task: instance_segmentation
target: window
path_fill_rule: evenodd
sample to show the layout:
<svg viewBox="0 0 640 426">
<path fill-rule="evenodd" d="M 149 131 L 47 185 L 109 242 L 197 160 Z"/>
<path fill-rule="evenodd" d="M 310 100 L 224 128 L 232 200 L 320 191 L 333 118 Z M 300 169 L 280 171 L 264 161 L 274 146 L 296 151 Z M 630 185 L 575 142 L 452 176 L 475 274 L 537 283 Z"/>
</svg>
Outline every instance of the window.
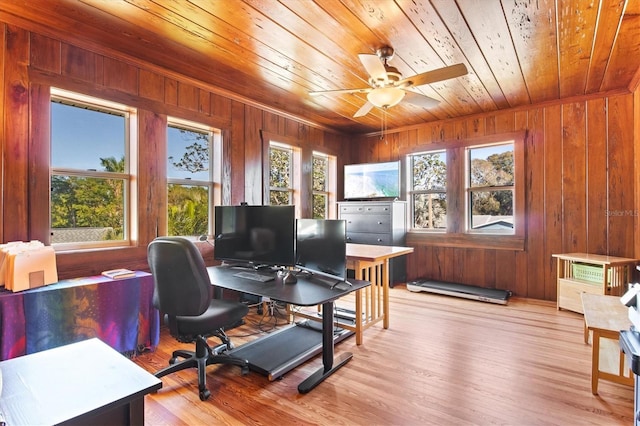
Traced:
<svg viewBox="0 0 640 426">
<path fill-rule="evenodd" d="M 314 152 L 312 156 L 312 218 L 317 219 L 325 219 L 329 217 L 329 207 L 331 191 L 329 186 L 330 178 L 330 158 L 325 154 Z"/>
<path fill-rule="evenodd" d="M 296 217 L 331 218 L 336 218 L 336 210 L 329 207 L 336 204 L 336 188 L 337 160 L 335 156 L 320 152 L 312 151 L 307 151 L 297 139 L 284 137 L 284 142 L 282 136 L 263 132 L 261 136 L 263 140 L 263 167 L 264 189 L 263 198 L 265 204 L 274 205 L 294 205 L 296 209 Z"/>
<path fill-rule="evenodd" d="M 174 236 L 191 236 L 208 235 L 212 233 L 212 208 L 214 197 L 215 168 L 213 147 L 214 137 L 219 138 L 219 134 L 203 126 L 170 118 L 167 131 L 167 149 L 168 215 L 167 234 Z"/>
<path fill-rule="evenodd" d="M 51 89 L 51 179 L 50 214 L 51 243 L 73 247 L 124 245 L 131 237 L 129 222 L 129 201 L 132 193 L 129 157 L 129 150 L 132 144 L 134 110 L 123 105 L 56 89 Z"/>
<path fill-rule="evenodd" d="M 289 205 L 294 204 L 294 152 L 291 147 L 273 142 L 271 142 L 269 148 L 269 205 Z"/>
<path fill-rule="evenodd" d="M 472 232 L 501 233 L 513 234 L 514 228 L 514 148 L 513 143 L 508 143 L 481 147 L 471 147 L 467 149 L 467 177 L 468 229 Z"/>
<path fill-rule="evenodd" d="M 507 134 L 495 135 L 464 141 L 455 141 L 431 144 L 432 150 L 407 154 L 407 198 L 410 211 L 410 229 L 407 238 L 407 244 L 523 250 L 525 241 L 524 228 L 524 151 L 525 131 Z"/>
<path fill-rule="evenodd" d="M 445 230 L 447 222 L 446 183 L 446 174 L 447 168 L 445 151 L 435 151 L 410 155 L 411 179 L 410 201 L 412 216 L 412 227 L 416 229 Z"/>
</svg>

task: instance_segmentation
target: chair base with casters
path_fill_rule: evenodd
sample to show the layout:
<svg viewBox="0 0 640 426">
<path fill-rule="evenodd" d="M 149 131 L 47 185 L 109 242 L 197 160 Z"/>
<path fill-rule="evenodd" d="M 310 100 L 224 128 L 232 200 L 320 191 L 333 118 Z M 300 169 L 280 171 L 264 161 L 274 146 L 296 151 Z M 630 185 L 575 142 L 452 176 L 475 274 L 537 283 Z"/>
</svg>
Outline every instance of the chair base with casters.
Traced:
<svg viewBox="0 0 640 426">
<path fill-rule="evenodd" d="M 158 378 L 179 371 L 190 368 L 198 368 L 198 378 L 199 396 L 201 401 L 207 400 L 211 394 L 206 385 L 206 366 L 214 364 L 226 364 L 235 365 L 241 367 L 243 376 L 249 372 L 249 364 L 247 360 L 231 356 L 223 353 L 233 348 L 227 336 L 220 332 L 215 334 L 224 342 L 213 349 L 207 342 L 206 336 L 195 336 L 196 347 L 196 351 L 182 350 L 177 350 L 172 353 L 172 357 L 169 361 L 169 366 L 153 374 Z M 179 357 L 184 359 L 178 362 Z"/>
</svg>

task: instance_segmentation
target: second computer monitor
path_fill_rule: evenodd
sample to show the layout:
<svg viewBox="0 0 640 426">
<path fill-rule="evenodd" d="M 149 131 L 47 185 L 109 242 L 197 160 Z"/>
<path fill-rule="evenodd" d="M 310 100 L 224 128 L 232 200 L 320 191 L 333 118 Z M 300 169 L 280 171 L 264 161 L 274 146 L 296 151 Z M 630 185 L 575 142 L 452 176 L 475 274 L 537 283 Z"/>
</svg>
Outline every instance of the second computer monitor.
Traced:
<svg viewBox="0 0 640 426">
<path fill-rule="evenodd" d="M 342 220 L 298 219 L 296 235 L 296 266 L 309 272 L 344 281 L 346 277 L 346 221 Z"/>
</svg>

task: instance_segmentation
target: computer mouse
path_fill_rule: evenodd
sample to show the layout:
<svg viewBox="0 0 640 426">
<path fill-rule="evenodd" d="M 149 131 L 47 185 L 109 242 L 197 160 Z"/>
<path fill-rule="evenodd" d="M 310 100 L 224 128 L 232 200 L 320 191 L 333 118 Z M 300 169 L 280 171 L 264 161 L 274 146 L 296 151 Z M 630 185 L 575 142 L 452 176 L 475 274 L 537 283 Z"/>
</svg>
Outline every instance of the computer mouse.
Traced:
<svg viewBox="0 0 640 426">
<path fill-rule="evenodd" d="M 287 271 L 282 279 L 282 282 L 285 284 L 293 284 L 297 283 L 297 278 L 294 273 Z"/>
</svg>

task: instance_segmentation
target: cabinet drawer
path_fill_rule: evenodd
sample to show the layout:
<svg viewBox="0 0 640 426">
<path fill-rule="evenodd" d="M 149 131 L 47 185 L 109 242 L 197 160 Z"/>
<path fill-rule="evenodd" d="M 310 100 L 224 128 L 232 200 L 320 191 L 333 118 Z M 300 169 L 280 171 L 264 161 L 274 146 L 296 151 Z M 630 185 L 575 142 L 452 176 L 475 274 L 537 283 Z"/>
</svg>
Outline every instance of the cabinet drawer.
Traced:
<svg viewBox="0 0 640 426">
<path fill-rule="evenodd" d="M 339 209 L 339 213 L 340 215 L 347 214 L 360 214 L 364 213 L 364 205 L 341 205 Z"/>
<path fill-rule="evenodd" d="M 605 294 L 601 284 L 574 281 L 570 279 L 564 279 L 560 278 L 558 281 L 558 300 L 558 308 L 565 309 L 576 312 L 583 313 L 581 294 L 584 292 L 594 294 Z"/>
<path fill-rule="evenodd" d="M 391 204 L 356 204 L 354 205 L 341 205 L 339 210 L 340 214 L 350 214 L 354 213 L 361 214 L 390 214 L 391 210 Z"/>
<path fill-rule="evenodd" d="M 390 234 L 364 233 L 359 233 L 347 232 L 347 243 L 365 244 L 380 245 L 392 245 L 392 239 Z"/>
<path fill-rule="evenodd" d="M 363 232 L 382 233 L 391 232 L 391 218 L 387 215 L 342 215 L 342 219 L 346 220 L 346 226 L 347 232 Z"/>
</svg>

